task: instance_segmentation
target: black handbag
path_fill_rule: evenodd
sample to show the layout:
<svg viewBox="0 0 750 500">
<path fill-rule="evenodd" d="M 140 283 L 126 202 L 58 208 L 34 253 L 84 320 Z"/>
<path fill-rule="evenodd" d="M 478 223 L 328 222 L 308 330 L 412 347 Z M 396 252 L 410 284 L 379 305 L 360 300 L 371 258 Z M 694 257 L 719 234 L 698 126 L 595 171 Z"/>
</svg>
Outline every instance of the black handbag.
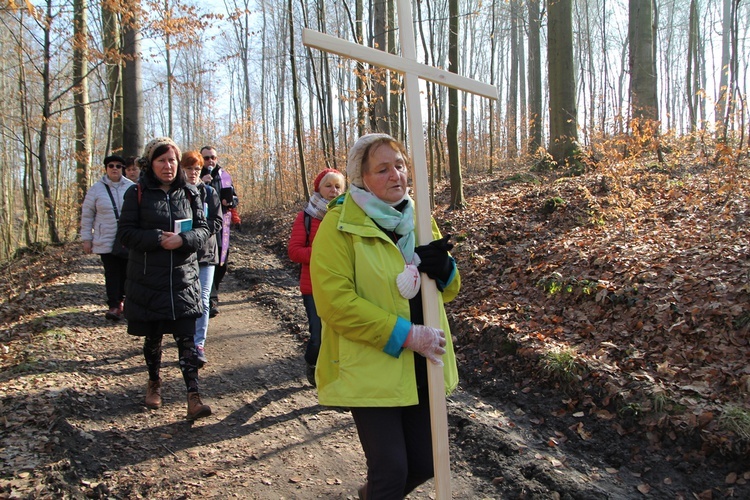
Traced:
<svg viewBox="0 0 750 500">
<path fill-rule="evenodd" d="M 129 249 L 122 244 L 118 236 L 116 236 L 113 245 L 112 249 L 110 253 L 117 257 L 124 258 L 128 258 L 129 254 Z M 119 212 L 109 186 L 105 182 L 104 184 L 110 198 L 113 208 L 116 219 L 119 226 Z"/>
</svg>

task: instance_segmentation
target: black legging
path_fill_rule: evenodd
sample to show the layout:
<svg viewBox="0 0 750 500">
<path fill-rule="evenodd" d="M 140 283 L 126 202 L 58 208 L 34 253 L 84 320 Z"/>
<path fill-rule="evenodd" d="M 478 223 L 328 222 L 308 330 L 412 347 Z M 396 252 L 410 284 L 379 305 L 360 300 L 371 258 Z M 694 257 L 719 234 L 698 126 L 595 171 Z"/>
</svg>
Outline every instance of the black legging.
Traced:
<svg viewBox="0 0 750 500">
<path fill-rule="evenodd" d="M 188 392 L 198 392 L 198 361 L 193 336 L 182 336 L 175 334 L 173 336 L 177 344 L 179 356 L 179 364 Z M 160 372 L 162 356 L 162 334 L 153 334 L 145 336 L 143 351 L 147 366 L 150 380 L 154 381 L 160 379 Z"/>
<path fill-rule="evenodd" d="M 415 406 L 401 407 L 384 407 L 350 408 L 366 458 L 368 472 L 366 498 L 382 500 L 402 499 L 415 488 L 434 476 L 428 390 L 423 389 L 419 391 L 419 404 Z"/>
</svg>

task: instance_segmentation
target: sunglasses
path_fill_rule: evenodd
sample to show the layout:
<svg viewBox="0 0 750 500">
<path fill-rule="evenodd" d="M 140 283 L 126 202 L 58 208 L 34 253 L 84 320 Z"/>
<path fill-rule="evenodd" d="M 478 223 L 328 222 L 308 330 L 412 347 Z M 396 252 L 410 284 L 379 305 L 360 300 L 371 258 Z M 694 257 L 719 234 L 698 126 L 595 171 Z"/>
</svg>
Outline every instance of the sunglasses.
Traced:
<svg viewBox="0 0 750 500">
<path fill-rule="evenodd" d="M 123 169 L 124 167 L 124 165 L 123 164 L 115 163 L 111 163 L 107 165 L 107 168 L 112 168 Z"/>
<path fill-rule="evenodd" d="M 215 156 L 203 156 L 204 161 L 212 160 L 216 160 L 218 158 Z"/>
</svg>

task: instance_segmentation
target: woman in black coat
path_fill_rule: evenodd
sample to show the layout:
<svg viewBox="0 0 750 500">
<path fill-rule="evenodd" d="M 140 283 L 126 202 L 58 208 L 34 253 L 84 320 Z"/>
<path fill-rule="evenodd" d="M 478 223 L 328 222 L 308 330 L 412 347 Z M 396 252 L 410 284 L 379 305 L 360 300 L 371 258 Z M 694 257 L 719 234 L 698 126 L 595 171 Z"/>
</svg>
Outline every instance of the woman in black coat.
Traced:
<svg viewBox="0 0 750 500">
<path fill-rule="evenodd" d="M 212 408 L 202 403 L 198 390 L 198 373 L 199 363 L 193 339 L 196 320 L 202 313 L 198 265 L 196 251 L 208 240 L 209 232 L 199 195 L 195 187 L 187 184 L 184 173 L 179 166 L 180 150 L 170 138 L 161 137 L 147 144 L 139 161 L 143 170 L 139 183 L 126 192 L 117 234 L 124 245 L 130 249 L 126 286 L 125 316 L 128 321 L 128 333 L 145 337 L 143 351 L 149 375 L 145 403 L 148 408 L 159 408 L 161 404 L 161 382 L 160 375 L 163 335 L 171 332 L 178 346 L 180 368 L 187 388 L 188 398 L 187 418 L 193 420 L 210 415 Z M 182 230 L 177 232 L 175 221 L 184 221 Z"/>
</svg>

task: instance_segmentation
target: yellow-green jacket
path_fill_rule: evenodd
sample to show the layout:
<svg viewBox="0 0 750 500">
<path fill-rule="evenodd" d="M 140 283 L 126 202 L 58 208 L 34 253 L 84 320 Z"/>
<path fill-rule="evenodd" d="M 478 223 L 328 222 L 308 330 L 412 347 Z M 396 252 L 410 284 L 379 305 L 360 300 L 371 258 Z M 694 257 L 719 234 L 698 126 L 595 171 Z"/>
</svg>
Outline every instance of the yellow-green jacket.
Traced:
<svg viewBox="0 0 750 500">
<path fill-rule="evenodd" d="M 311 274 L 314 298 L 318 314 L 322 320 L 322 342 L 316 370 L 316 380 L 320 404 L 330 406 L 365 407 L 408 406 L 418 403 L 413 351 L 401 348 L 411 327 L 409 301 L 401 296 L 396 285 L 396 276 L 404 270 L 404 260 L 397 246 L 364 212 L 347 194 L 332 202 L 312 245 Z M 449 327 L 443 304 L 456 296 L 460 287 L 460 274 L 456 271 L 454 278 L 438 297 L 441 328 L 446 332 L 446 353 L 443 357 L 446 394 L 450 393 L 458 384 L 458 374 Z M 442 237 L 433 219 L 432 224 L 433 240 Z"/>
</svg>

